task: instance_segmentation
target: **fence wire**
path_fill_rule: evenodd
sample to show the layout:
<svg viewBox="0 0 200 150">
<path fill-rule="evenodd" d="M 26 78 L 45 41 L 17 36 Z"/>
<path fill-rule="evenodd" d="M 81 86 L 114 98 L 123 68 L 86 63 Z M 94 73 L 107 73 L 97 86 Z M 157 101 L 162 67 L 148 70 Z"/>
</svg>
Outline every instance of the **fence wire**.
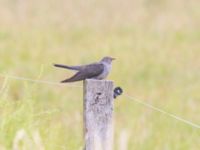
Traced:
<svg viewBox="0 0 200 150">
<path fill-rule="evenodd" d="M 200 129 L 200 125 L 192 122 L 192 121 L 187 120 L 172 113 L 166 111 L 151 104 L 145 102 L 145 101 L 137 99 L 139 98 L 134 98 L 134 97 L 129 95 L 125 93 L 124 96 L 128 99 L 132 100 L 137 103 L 141 104 L 147 107 L 164 115 L 174 119 L 183 123 L 190 126 L 195 128 Z M 23 77 L 16 76 L 10 75 L 0 74 L 0 76 L 4 77 L 7 82 L 7 79 L 11 78 L 12 79 L 26 81 L 42 84 L 59 85 L 66 85 L 70 87 L 82 88 L 82 86 L 69 84 L 64 84 L 56 82 L 49 81 L 45 80 L 39 80 Z M 5 85 L 6 84 L 3 84 L 2 89 L 4 89 Z"/>
</svg>

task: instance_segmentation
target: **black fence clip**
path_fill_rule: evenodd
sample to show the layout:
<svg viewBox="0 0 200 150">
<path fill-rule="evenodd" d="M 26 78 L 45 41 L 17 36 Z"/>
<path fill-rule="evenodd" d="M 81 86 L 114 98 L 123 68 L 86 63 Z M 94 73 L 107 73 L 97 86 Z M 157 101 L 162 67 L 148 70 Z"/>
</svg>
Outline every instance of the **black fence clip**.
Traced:
<svg viewBox="0 0 200 150">
<path fill-rule="evenodd" d="M 115 87 L 114 90 L 114 99 L 115 99 L 120 95 L 124 92 L 123 91 L 121 87 Z"/>
</svg>

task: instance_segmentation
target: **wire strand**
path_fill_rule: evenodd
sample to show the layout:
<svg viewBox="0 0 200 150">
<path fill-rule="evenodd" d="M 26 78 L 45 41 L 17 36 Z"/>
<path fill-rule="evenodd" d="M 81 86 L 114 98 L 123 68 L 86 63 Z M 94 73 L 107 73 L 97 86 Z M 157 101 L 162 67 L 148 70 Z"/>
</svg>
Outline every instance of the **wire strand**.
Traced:
<svg viewBox="0 0 200 150">
<path fill-rule="evenodd" d="M 167 116 L 175 119 L 186 124 L 196 128 L 200 129 L 200 125 L 199 125 L 188 120 L 182 118 L 174 114 L 168 112 L 164 110 L 143 101 L 135 98 L 127 94 L 123 94 L 126 95 L 124 96 L 132 100 L 154 110 L 163 114 Z M 16 76 L 10 75 L 5 75 L 1 73 L 0 72 L 0 76 L 1 76 L 5 78 L 10 78 L 18 80 L 33 82 L 38 83 L 44 84 L 57 85 L 61 85 L 59 86 L 63 85 L 63 84 L 55 82 L 44 80 L 37 80 L 29 78 Z M 67 84 L 67 86 L 71 87 L 75 87 L 80 88 L 83 86 L 75 85 L 71 85 Z"/>
<path fill-rule="evenodd" d="M 57 82 L 55 82 L 44 80 L 38 80 L 29 78 L 16 76 L 12 75 L 5 75 L 0 73 L 0 77 L 1 76 L 5 78 L 8 77 L 6 78 L 10 78 L 18 80 L 27 81 L 31 82 L 44 84 L 57 85 L 61 86 L 62 85 L 66 85 L 66 84 L 62 84 Z M 75 85 L 67 84 L 68 85 L 66 86 L 72 87 L 76 87 L 80 88 L 83 86 Z"/>
<path fill-rule="evenodd" d="M 143 105 L 154 110 L 163 114 L 169 117 L 173 118 L 186 124 L 196 128 L 199 129 L 200 129 L 200 125 L 199 125 L 188 120 L 182 118 L 178 116 L 168 112 L 164 110 L 154 106 L 151 104 L 145 102 L 141 100 L 135 98 L 126 94 L 125 93 L 125 97 L 130 98 L 128 99 L 134 100 L 134 101 Z"/>
</svg>

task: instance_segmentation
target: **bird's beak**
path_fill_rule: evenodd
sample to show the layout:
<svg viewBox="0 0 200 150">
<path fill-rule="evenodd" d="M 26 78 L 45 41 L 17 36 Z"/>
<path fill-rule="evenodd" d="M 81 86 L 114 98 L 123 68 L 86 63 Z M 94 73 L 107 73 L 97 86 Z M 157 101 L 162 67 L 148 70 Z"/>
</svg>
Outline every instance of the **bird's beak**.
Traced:
<svg viewBox="0 0 200 150">
<path fill-rule="evenodd" d="M 110 59 L 115 60 L 117 58 L 112 58 Z"/>
</svg>

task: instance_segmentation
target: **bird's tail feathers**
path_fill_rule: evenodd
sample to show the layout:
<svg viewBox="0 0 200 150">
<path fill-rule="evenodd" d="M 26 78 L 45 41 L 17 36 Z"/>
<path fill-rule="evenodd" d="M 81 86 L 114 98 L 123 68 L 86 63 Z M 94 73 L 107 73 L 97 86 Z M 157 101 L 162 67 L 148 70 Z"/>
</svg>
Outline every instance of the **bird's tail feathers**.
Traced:
<svg viewBox="0 0 200 150">
<path fill-rule="evenodd" d="M 66 69 L 75 70 L 79 71 L 80 70 L 80 66 L 70 66 L 59 64 L 54 64 L 55 67 L 65 68 Z"/>
</svg>

